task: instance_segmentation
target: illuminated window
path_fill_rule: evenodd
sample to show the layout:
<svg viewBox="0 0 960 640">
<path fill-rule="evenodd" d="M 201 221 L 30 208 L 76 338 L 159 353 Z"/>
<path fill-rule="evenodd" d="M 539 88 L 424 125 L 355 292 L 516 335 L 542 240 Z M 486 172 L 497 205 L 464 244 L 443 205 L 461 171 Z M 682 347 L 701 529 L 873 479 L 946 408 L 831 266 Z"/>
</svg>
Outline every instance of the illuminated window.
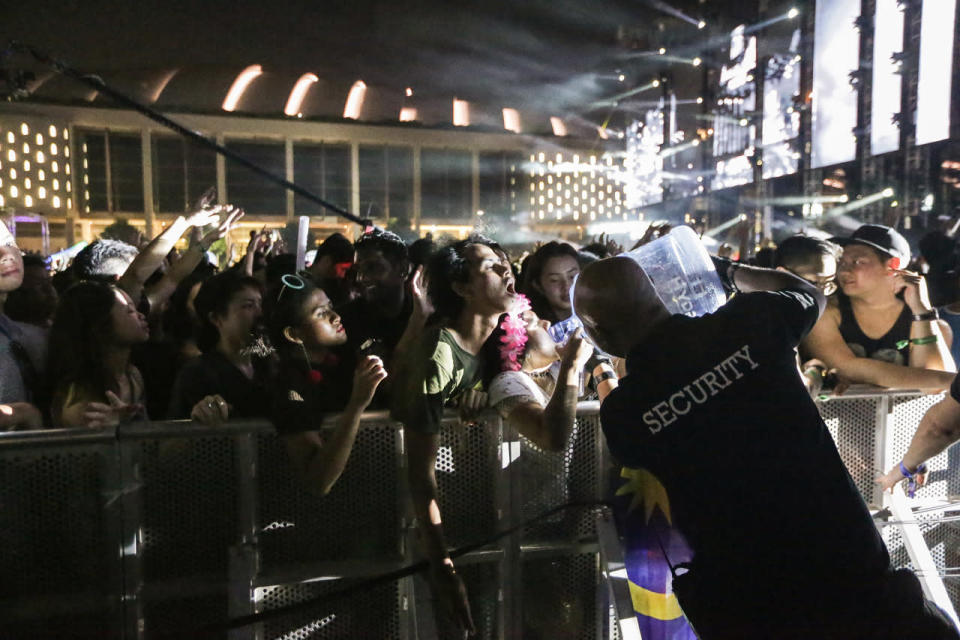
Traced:
<svg viewBox="0 0 960 640">
<path fill-rule="evenodd" d="M 23 181 L 23 185 L 25 189 L 31 189 L 32 187 L 32 182 L 30 178 L 29 177 L 25 177 Z"/>
<path fill-rule="evenodd" d="M 42 186 L 38 188 L 38 190 L 37 194 L 39 199 L 45 199 L 46 197 L 46 189 Z"/>
<path fill-rule="evenodd" d="M 51 169 L 54 173 L 58 173 L 59 171 L 59 165 L 57 161 L 53 161 L 51 164 Z"/>
<path fill-rule="evenodd" d="M 30 153 L 30 147 L 28 143 L 24 142 L 22 148 L 22 150 L 25 155 Z"/>
<path fill-rule="evenodd" d="M 24 198 L 24 202 L 25 206 L 29 207 L 33 206 L 33 198 L 29 195 L 25 195 Z"/>
<path fill-rule="evenodd" d="M 31 165 L 30 161 L 25 159 L 23 162 L 23 170 L 26 172 L 30 171 L 31 167 Z"/>
<path fill-rule="evenodd" d="M 41 133 L 37 133 L 35 137 L 36 144 L 38 145 L 42 145 L 44 141 L 43 135 Z"/>
<path fill-rule="evenodd" d="M 60 208 L 61 204 L 61 200 L 58 196 L 54 195 L 52 199 L 52 204 L 54 208 Z"/>
<path fill-rule="evenodd" d="M 57 191 L 60 189 L 59 182 L 59 180 L 55 179 L 54 179 L 52 183 L 52 188 Z"/>
<path fill-rule="evenodd" d="M 7 142 L 11 144 L 15 143 L 15 136 L 13 132 L 8 130 L 6 138 Z"/>
<path fill-rule="evenodd" d="M 7 157 L 9 161 L 16 161 L 17 156 L 14 150 L 10 149 L 9 151 L 8 149 Z"/>
<path fill-rule="evenodd" d="M 37 176 L 39 181 L 44 181 L 46 176 L 45 177 L 45 172 L 41 169 L 40 169 Z"/>
<path fill-rule="evenodd" d="M 43 152 L 39 150 L 36 154 L 36 162 L 41 163 L 45 162 L 45 156 Z"/>
<path fill-rule="evenodd" d="M 9 189 L 9 193 L 10 197 L 14 198 L 18 198 L 19 193 L 18 189 L 16 185 L 11 185 Z"/>
<path fill-rule="evenodd" d="M 51 155 L 57 155 L 58 153 L 58 147 L 56 143 L 51 143 L 50 147 L 50 151 Z"/>
<path fill-rule="evenodd" d="M 52 125 L 50 125 L 48 131 L 49 136 L 54 138 L 57 134 L 57 130 L 56 126 Z"/>
<path fill-rule="evenodd" d="M 11 179 L 16 179 L 17 177 L 17 173 L 15 168 L 11 167 L 9 173 Z"/>
<path fill-rule="evenodd" d="M 29 133 L 29 128 L 27 124 L 28 123 L 22 123 L 20 128 L 21 134 L 25 136 L 30 134 Z"/>
</svg>

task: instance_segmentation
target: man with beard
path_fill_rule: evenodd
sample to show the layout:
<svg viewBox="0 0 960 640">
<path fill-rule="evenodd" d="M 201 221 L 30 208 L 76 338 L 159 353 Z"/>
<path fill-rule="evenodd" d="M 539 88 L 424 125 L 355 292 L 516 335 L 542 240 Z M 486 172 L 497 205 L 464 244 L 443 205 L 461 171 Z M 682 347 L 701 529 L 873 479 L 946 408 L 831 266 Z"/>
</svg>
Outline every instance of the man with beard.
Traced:
<svg viewBox="0 0 960 640">
<path fill-rule="evenodd" d="M 233 418 L 270 417 L 269 363 L 264 357 L 270 353 L 265 346 L 260 322 L 262 314 L 262 295 L 260 283 L 252 277 L 241 275 L 237 272 L 225 272 L 203 282 L 194 302 L 200 327 L 197 344 L 203 354 L 185 364 L 178 374 L 174 383 L 167 417 L 173 419 L 189 417 L 204 424 L 219 424 Z"/>
<path fill-rule="evenodd" d="M 428 268 L 428 293 L 435 310 L 432 320 L 404 360 L 406 364 L 393 395 L 391 415 L 404 424 L 410 492 L 425 552 L 430 565 L 429 578 L 435 600 L 440 637 L 452 637 L 474 629 L 465 587 L 449 556 L 442 527 L 435 470 L 444 405 L 458 401 L 462 410 L 479 408 L 477 389 L 481 381 L 481 368 L 477 354 L 496 326 L 499 316 L 510 309 L 516 297 L 514 278 L 509 263 L 498 245 L 479 235 L 441 248 L 431 259 Z"/>
<path fill-rule="evenodd" d="M 392 356 L 406 328 L 413 309 L 413 301 L 407 286 L 410 269 L 406 244 L 395 234 L 378 228 L 360 237 L 355 244 L 356 258 L 354 269 L 359 297 L 336 309 L 348 336 L 347 343 L 336 353 L 344 362 L 345 370 L 352 371 L 357 353 L 366 344 L 365 354 L 379 356 L 389 371 L 393 367 Z M 394 381 L 390 380 L 381 386 L 372 406 L 376 408 L 382 407 Z"/>
</svg>

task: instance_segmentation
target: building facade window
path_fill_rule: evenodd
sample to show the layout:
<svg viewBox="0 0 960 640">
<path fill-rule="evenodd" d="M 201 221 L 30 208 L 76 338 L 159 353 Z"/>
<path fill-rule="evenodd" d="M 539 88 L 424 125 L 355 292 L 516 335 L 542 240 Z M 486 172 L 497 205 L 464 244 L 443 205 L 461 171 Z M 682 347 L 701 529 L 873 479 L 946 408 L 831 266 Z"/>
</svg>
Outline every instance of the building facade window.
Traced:
<svg viewBox="0 0 960 640">
<path fill-rule="evenodd" d="M 485 152 L 479 154 L 479 209 L 487 216 L 507 220 L 516 214 L 519 195 L 524 193 L 522 181 L 525 175 L 523 171 L 524 155 L 510 152 Z"/>
<path fill-rule="evenodd" d="M 471 210 L 472 190 L 472 159 L 470 151 L 430 149 L 421 149 L 421 167 L 422 219 L 467 220 L 475 213 Z"/>
<path fill-rule="evenodd" d="M 104 211 L 109 212 L 144 212 L 142 150 L 140 135 L 135 133 L 122 133 L 98 130 L 77 130 L 77 141 L 80 151 L 81 162 L 80 183 L 80 202 L 84 212 Z"/>
<path fill-rule="evenodd" d="M 364 146 L 359 146 L 359 177 L 360 215 L 371 218 L 386 218 L 389 227 L 408 229 L 413 219 L 413 151 L 411 147 L 388 146 Z"/>
<path fill-rule="evenodd" d="M 351 200 L 350 147 L 346 144 L 337 144 L 296 142 L 293 146 L 294 166 L 294 182 L 334 205 L 349 211 Z M 296 215 L 335 215 L 319 205 L 301 196 L 295 196 L 294 205 Z"/>
<path fill-rule="evenodd" d="M 151 140 L 152 156 L 154 206 L 156 211 L 166 213 L 178 213 L 189 210 L 205 191 L 217 183 L 216 170 L 216 153 L 177 137 L 155 135 Z"/>
<path fill-rule="evenodd" d="M 286 189 L 236 162 L 228 160 L 226 164 L 226 174 L 227 200 L 241 207 L 249 214 L 286 216 Z M 257 165 L 280 177 L 285 176 L 285 148 L 283 142 L 273 142 L 230 140 L 225 144 L 228 148 Z"/>
</svg>

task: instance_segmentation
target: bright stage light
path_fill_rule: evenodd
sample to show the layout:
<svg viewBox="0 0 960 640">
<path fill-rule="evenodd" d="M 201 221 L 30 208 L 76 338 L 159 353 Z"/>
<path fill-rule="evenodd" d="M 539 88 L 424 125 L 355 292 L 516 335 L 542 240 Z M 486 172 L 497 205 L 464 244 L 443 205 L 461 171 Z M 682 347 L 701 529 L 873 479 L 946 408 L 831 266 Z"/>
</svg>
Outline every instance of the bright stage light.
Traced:
<svg viewBox="0 0 960 640">
<path fill-rule="evenodd" d="M 706 27 L 706 22 L 702 20 L 700 20 L 697 24 L 697 28 L 701 30 Z"/>
<path fill-rule="evenodd" d="M 892 197 L 894 194 L 894 189 L 889 187 L 884 189 L 880 194 L 884 197 Z"/>
<path fill-rule="evenodd" d="M 788 11 L 787 16 L 789 19 L 793 19 L 797 17 L 799 15 L 799 11 L 795 6 Z"/>
<path fill-rule="evenodd" d="M 696 67 L 701 66 L 699 65 L 703 62 L 702 61 L 700 57 L 696 57 L 692 59 L 691 64 Z"/>
<path fill-rule="evenodd" d="M 661 55 L 663 55 L 666 53 L 666 49 L 662 47 L 658 49 L 658 53 Z"/>
<path fill-rule="evenodd" d="M 302 117 L 300 111 L 301 105 L 311 85 L 319 81 L 319 79 L 314 73 L 306 73 L 299 78 L 292 89 L 284 109 L 285 115 Z"/>
<path fill-rule="evenodd" d="M 240 99 L 251 82 L 263 73 L 261 65 L 250 65 L 241 72 L 236 78 L 230 88 L 227 95 L 222 104 L 222 110 L 230 112 L 235 110 Z"/>
<path fill-rule="evenodd" d="M 367 86 L 362 80 L 358 80 L 351 86 L 345 106 L 343 116 L 346 119 L 359 119 L 361 114 Z"/>
</svg>

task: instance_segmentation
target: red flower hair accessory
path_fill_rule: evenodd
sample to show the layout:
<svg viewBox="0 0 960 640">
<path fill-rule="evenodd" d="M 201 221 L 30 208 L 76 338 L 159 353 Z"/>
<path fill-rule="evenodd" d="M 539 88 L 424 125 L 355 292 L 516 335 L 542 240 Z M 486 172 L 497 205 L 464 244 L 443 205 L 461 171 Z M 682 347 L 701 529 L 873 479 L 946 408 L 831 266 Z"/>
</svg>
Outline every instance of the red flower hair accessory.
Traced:
<svg viewBox="0 0 960 640">
<path fill-rule="evenodd" d="M 522 367 L 520 356 L 528 339 L 527 335 L 526 324 L 521 317 L 522 313 L 530 309 L 530 303 L 527 297 L 521 294 L 516 296 L 515 302 L 512 309 L 507 313 L 500 325 L 500 329 L 505 333 L 500 339 L 500 351 L 501 363 L 504 371 L 520 371 Z"/>
</svg>

